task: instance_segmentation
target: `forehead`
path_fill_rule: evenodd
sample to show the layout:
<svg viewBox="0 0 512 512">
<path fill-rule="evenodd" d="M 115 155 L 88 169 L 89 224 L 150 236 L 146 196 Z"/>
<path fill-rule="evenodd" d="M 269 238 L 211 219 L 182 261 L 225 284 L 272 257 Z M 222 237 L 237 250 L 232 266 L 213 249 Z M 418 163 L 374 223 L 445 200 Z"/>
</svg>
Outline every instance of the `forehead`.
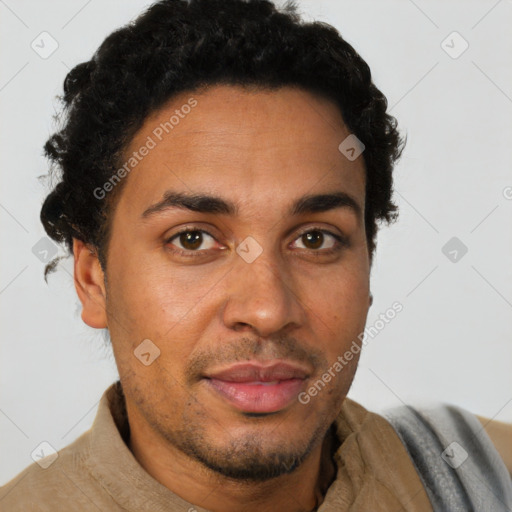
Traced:
<svg viewBox="0 0 512 512">
<path fill-rule="evenodd" d="M 207 193 L 224 197 L 254 213 L 302 195 L 337 190 L 356 196 L 364 208 L 365 173 L 363 156 L 351 162 L 339 151 L 338 145 L 351 134 L 344 124 L 339 109 L 330 101 L 300 89 L 285 87 L 273 91 L 255 90 L 248 91 L 239 87 L 222 85 L 195 92 L 186 92 L 174 97 L 163 107 L 148 117 L 127 148 L 124 161 L 134 164 L 127 175 L 118 208 L 129 207 L 130 211 L 142 213 L 149 205 L 161 199 L 167 190 Z"/>
</svg>

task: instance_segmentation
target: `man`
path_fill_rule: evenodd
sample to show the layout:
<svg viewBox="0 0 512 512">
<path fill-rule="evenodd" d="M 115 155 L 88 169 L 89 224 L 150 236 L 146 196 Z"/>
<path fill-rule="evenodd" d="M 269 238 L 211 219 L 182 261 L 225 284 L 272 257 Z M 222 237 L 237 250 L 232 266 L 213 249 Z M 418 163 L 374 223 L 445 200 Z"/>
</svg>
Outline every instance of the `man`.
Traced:
<svg viewBox="0 0 512 512">
<path fill-rule="evenodd" d="M 369 283 L 378 220 L 394 220 L 396 208 L 391 199 L 393 165 L 404 147 L 383 95 L 373 84 L 368 66 L 330 25 L 302 23 L 291 4 L 279 11 L 270 2 L 234 0 L 165 0 L 152 5 L 139 19 L 108 36 L 91 60 L 72 69 L 64 84 L 67 124 L 45 144 L 46 155 L 56 164 L 60 181 L 42 206 L 41 219 L 49 237 L 65 243 L 74 256 L 75 286 L 83 307 L 82 318 L 89 327 L 108 328 L 120 377 L 103 395 L 93 427 L 46 464 L 31 465 L 1 489 L 1 510 L 259 511 L 430 510 L 511 510 L 512 492 L 507 425 L 493 424 L 492 442 L 474 416 L 453 407 L 419 413 L 411 409 L 392 411 L 387 419 L 346 398 L 356 370 L 371 297 Z"/>
</svg>

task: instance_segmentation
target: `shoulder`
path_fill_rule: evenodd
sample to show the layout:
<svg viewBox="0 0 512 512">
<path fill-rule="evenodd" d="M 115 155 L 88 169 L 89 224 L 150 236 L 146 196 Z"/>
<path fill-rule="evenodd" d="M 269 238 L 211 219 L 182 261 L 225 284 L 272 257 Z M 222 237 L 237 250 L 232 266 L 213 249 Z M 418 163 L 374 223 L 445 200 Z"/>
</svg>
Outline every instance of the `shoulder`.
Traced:
<svg viewBox="0 0 512 512">
<path fill-rule="evenodd" d="M 510 427 L 506 424 L 492 425 L 490 421 L 483 418 L 492 434 L 492 438 L 476 415 L 455 405 L 441 403 L 418 406 L 406 405 L 385 411 L 384 415 L 393 426 L 405 446 L 424 482 L 432 502 L 444 511 L 455 500 L 462 510 L 474 509 L 481 510 L 485 502 L 492 504 L 491 510 L 502 511 L 505 503 L 509 510 L 512 506 L 512 479 L 504 460 L 509 458 L 506 453 L 510 440 Z"/>
<path fill-rule="evenodd" d="M 494 445 L 504 462 L 511 476 L 512 476 L 512 423 L 506 423 L 476 415 L 476 417 L 479 421 Z"/>
<path fill-rule="evenodd" d="M 105 501 L 105 497 L 99 491 L 100 486 L 90 474 L 87 464 L 89 437 L 89 430 L 72 443 L 53 454 L 42 458 L 38 461 L 31 464 L 0 488 L 0 510 L 5 510 L 10 512 L 35 511 L 39 512 L 69 510 L 69 503 L 73 502 L 73 510 L 79 512 L 98 511 L 98 506 L 110 510 L 116 510 L 115 503 L 109 500 Z"/>
</svg>

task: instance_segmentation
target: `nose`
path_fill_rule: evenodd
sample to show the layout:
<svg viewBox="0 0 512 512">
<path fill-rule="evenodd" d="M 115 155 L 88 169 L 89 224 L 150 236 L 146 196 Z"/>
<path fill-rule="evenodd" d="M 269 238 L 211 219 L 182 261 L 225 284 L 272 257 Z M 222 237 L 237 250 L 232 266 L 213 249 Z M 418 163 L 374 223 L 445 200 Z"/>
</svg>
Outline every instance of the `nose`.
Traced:
<svg viewBox="0 0 512 512">
<path fill-rule="evenodd" d="M 282 331 L 289 331 L 297 328 L 304 324 L 306 315 L 302 299 L 298 295 L 292 273 L 284 269 L 272 251 L 263 251 L 255 260 L 249 263 L 237 255 L 234 269 L 229 273 L 228 296 L 223 312 L 224 325 L 229 328 L 238 332 L 250 330 L 262 337 L 267 337 Z"/>
</svg>

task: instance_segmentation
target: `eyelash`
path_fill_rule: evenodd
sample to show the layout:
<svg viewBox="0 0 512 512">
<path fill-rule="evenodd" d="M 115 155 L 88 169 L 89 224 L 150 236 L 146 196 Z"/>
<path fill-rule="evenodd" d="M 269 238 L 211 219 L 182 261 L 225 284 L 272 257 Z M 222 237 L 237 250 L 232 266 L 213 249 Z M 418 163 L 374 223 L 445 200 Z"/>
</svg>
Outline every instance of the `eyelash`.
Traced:
<svg viewBox="0 0 512 512">
<path fill-rule="evenodd" d="M 337 242 L 334 247 L 324 250 L 317 250 L 313 249 L 309 250 L 316 256 L 329 255 L 336 253 L 349 246 L 349 242 L 347 238 L 327 230 L 313 227 L 301 232 L 296 238 L 296 239 L 300 238 L 306 234 L 312 232 L 318 232 L 332 236 Z M 169 244 L 183 233 L 196 232 L 205 233 L 214 239 L 216 238 L 209 232 L 203 229 L 187 227 L 176 233 L 169 238 L 165 240 L 165 245 Z M 196 250 L 194 251 L 190 250 L 174 249 L 174 248 L 170 250 L 176 254 L 186 257 L 199 257 L 204 256 L 205 250 Z"/>
</svg>

